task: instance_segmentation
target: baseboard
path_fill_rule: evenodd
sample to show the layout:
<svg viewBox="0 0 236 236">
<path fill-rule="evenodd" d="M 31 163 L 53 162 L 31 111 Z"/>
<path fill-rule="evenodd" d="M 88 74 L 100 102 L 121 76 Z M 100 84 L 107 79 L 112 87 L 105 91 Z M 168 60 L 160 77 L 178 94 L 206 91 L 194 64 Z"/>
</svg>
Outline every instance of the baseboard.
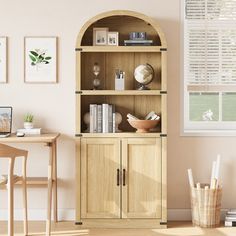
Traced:
<svg viewBox="0 0 236 236">
<path fill-rule="evenodd" d="M 191 209 L 168 209 L 168 221 L 190 221 L 191 219 Z M 38 221 L 45 220 L 46 218 L 46 209 L 29 209 L 28 213 L 29 217 L 28 218 L 33 221 Z M 58 212 L 58 217 L 59 221 L 61 220 L 70 221 L 74 221 L 75 219 L 75 210 L 73 209 L 59 209 Z M 22 209 L 15 209 L 14 216 L 15 214 L 15 220 L 22 220 L 23 218 L 23 214 Z M 8 214 L 7 209 L 1 209 L 0 212 L 0 221 L 7 220 L 7 216 Z M 221 212 L 221 218 L 223 221 L 227 209 L 222 209 Z"/>
<path fill-rule="evenodd" d="M 191 221 L 192 217 L 191 219 L 191 209 L 168 209 L 168 221 Z M 221 209 L 221 220 L 224 220 L 225 215 L 228 209 Z"/>
<path fill-rule="evenodd" d="M 47 216 L 46 217 L 47 212 L 46 209 L 29 209 L 28 212 L 28 219 L 32 221 L 41 221 L 45 220 Z M 73 209 L 58 209 L 58 219 L 61 220 L 70 221 L 74 221 L 75 219 L 75 210 Z M 22 220 L 23 218 L 23 210 L 21 209 L 15 209 L 14 212 L 14 219 L 17 220 Z M 7 209 L 1 209 L 0 212 L 0 221 L 8 220 L 7 219 L 8 213 Z M 52 213 L 52 218 L 53 216 L 53 211 Z"/>
</svg>

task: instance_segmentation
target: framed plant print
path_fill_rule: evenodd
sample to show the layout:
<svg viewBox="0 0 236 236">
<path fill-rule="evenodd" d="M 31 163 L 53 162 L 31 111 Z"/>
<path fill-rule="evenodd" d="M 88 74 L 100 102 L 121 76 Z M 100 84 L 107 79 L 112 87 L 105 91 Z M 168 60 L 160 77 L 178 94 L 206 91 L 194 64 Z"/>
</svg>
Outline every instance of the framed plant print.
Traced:
<svg viewBox="0 0 236 236">
<path fill-rule="evenodd" d="M 0 83 L 7 83 L 7 37 L 0 37 Z"/>
<path fill-rule="evenodd" d="M 118 46 L 119 44 L 119 33 L 117 32 L 108 32 L 108 45 L 114 46 Z"/>
<path fill-rule="evenodd" d="M 24 79 L 25 83 L 57 83 L 57 37 L 24 37 L 24 53 L 25 57 L 24 74 Z"/>
<path fill-rule="evenodd" d="M 103 45 L 101 46 L 107 45 L 107 38 L 108 28 L 93 28 L 93 45 L 96 46 Z"/>
</svg>

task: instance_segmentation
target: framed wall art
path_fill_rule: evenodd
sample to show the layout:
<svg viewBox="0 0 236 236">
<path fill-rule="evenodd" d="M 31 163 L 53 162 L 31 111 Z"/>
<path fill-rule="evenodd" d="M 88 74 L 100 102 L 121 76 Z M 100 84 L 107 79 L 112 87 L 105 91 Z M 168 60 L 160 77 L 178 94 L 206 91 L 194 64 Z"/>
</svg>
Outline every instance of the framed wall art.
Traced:
<svg viewBox="0 0 236 236">
<path fill-rule="evenodd" d="M 103 45 L 107 45 L 107 38 L 108 28 L 93 28 L 93 45 L 96 46 Z"/>
<path fill-rule="evenodd" d="M 108 32 L 108 45 L 114 46 L 118 46 L 119 44 L 119 36 L 118 38 L 119 34 L 118 32 Z"/>
<path fill-rule="evenodd" d="M 7 37 L 1 37 L 0 35 L 0 83 L 7 83 Z"/>
<path fill-rule="evenodd" d="M 24 73 L 24 79 L 25 83 L 57 83 L 57 37 L 24 37 L 24 54 L 25 58 Z"/>
</svg>

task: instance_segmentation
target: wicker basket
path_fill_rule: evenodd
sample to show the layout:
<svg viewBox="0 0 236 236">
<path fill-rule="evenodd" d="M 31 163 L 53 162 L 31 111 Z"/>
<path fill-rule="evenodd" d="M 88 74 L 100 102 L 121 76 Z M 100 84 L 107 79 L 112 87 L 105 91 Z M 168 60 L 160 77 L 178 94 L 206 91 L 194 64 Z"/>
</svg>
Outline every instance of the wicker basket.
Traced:
<svg viewBox="0 0 236 236">
<path fill-rule="evenodd" d="M 193 224 L 198 226 L 205 227 L 215 227 L 219 226 L 220 222 L 220 214 L 221 204 L 222 192 L 222 188 L 213 189 L 195 188 L 191 188 L 191 198 L 192 216 L 192 220 Z"/>
</svg>

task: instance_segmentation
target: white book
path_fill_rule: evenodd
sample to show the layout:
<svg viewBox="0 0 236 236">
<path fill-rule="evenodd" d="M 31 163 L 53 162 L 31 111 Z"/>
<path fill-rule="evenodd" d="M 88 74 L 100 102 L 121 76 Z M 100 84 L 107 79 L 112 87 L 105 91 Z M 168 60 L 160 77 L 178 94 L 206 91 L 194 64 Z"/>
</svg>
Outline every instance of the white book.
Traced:
<svg viewBox="0 0 236 236">
<path fill-rule="evenodd" d="M 102 104 L 102 129 L 103 133 L 108 133 L 108 110 L 109 104 Z"/>
<path fill-rule="evenodd" d="M 97 131 L 98 133 L 102 133 L 102 105 L 98 105 L 97 108 L 98 112 L 97 123 L 98 128 L 97 126 Z"/>
<path fill-rule="evenodd" d="M 116 131 L 116 126 L 115 121 L 116 115 L 114 111 L 112 114 L 112 132 L 115 133 Z"/>
<path fill-rule="evenodd" d="M 27 135 L 27 134 L 31 135 L 30 134 L 34 135 L 33 134 L 37 135 L 35 134 L 41 134 L 41 128 L 32 128 L 30 129 L 17 129 L 17 132 L 19 132 L 23 133 Z"/>
<path fill-rule="evenodd" d="M 97 128 L 98 130 L 97 126 L 98 128 L 98 117 L 97 112 L 98 114 L 97 105 L 98 104 L 94 104 L 93 109 L 94 110 L 93 113 L 94 114 L 93 118 L 94 128 L 94 132 L 92 133 L 97 133 Z"/>
<path fill-rule="evenodd" d="M 93 108 L 95 104 L 90 104 L 90 133 L 94 133 L 94 108 Z"/>
<path fill-rule="evenodd" d="M 236 227 L 236 221 L 225 221 L 225 227 Z"/>
</svg>

